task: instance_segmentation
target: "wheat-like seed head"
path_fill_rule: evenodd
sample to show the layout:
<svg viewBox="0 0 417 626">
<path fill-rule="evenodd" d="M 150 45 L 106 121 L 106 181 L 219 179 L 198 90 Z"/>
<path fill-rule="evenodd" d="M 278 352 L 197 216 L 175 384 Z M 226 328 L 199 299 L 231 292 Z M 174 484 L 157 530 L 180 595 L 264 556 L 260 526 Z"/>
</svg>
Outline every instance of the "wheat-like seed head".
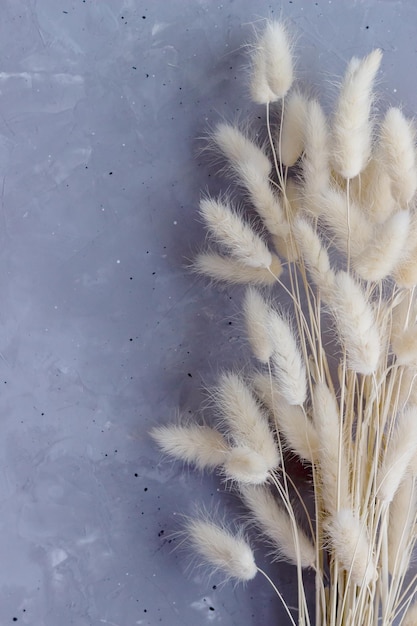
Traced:
<svg viewBox="0 0 417 626">
<path fill-rule="evenodd" d="M 225 478 L 241 485 L 245 484 L 256 485 L 263 484 L 267 482 L 270 476 L 270 467 L 262 455 L 251 448 L 242 445 L 232 447 L 225 458 L 222 467 Z"/>
<path fill-rule="evenodd" d="M 293 81 L 293 60 L 291 50 L 291 41 L 287 30 L 283 24 L 277 21 L 269 21 L 255 45 L 252 61 L 252 77 L 251 92 L 253 100 L 262 105 L 283 98 L 289 90 Z"/>
<path fill-rule="evenodd" d="M 240 489 L 243 500 L 249 509 L 253 520 L 258 525 L 262 532 L 272 543 L 275 552 L 280 557 L 295 565 L 299 564 L 302 568 L 314 567 L 316 559 L 315 547 L 295 519 L 291 520 L 288 514 L 282 506 L 278 505 L 274 496 L 267 487 L 261 487 L 247 486 Z"/>
<path fill-rule="evenodd" d="M 253 377 L 252 383 L 256 393 L 261 401 L 267 406 L 273 418 L 278 431 L 284 436 L 287 448 L 301 459 L 311 463 L 317 461 L 320 442 L 316 428 L 301 406 L 297 405 L 290 405 L 279 392 L 275 381 L 270 379 L 268 375 L 259 373 Z"/>
<path fill-rule="evenodd" d="M 313 210 L 316 205 L 315 199 L 325 192 L 329 184 L 330 180 L 329 149 L 329 131 L 327 121 L 324 112 L 322 108 L 317 100 L 311 100 L 306 107 L 305 117 L 306 123 L 304 133 L 304 153 L 302 161 L 302 165 L 304 188 L 304 203 L 306 208 Z"/>
<path fill-rule="evenodd" d="M 332 129 L 333 143 L 333 162 L 335 170 L 347 179 L 351 179 L 358 175 L 366 166 L 371 153 L 372 125 L 370 118 L 371 109 L 373 98 L 373 84 L 382 59 L 381 50 L 377 49 L 362 59 L 354 58 L 350 61 L 343 80 L 334 116 Z"/>
<path fill-rule="evenodd" d="M 263 458 L 268 470 L 273 470 L 279 465 L 280 457 L 267 417 L 254 397 L 249 387 L 239 375 L 230 372 L 222 374 L 215 395 L 216 401 L 225 428 L 229 436 L 236 446 L 241 446 L 249 448 L 258 454 Z"/>
<path fill-rule="evenodd" d="M 412 459 L 417 452 L 417 406 L 410 405 L 398 416 L 398 420 L 395 430 L 388 441 L 384 457 L 377 476 L 377 495 L 379 499 L 387 503 L 392 501 L 404 477 Z"/>
<path fill-rule="evenodd" d="M 261 295 L 255 288 L 248 288 L 246 292 L 243 308 L 246 327 L 247 336 L 254 354 L 257 359 L 263 363 L 268 363 L 273 353 L 273 345 L 268 332 L 268 328 L 270 308 Z"/>
<path fill-rule="evenodd" d="M 293 166 L 302 154 L 304 146 L 304 139 L 306 116 L 308 105 L 307 99 L 298 90 L 294 90 L 289 95 L 285 103 L 285 114 L 280 132 L 277 138 L 277 145 L 280 140 L 281 153 L 281 162 L 286 166 Z"/>
<path fill-rule="evenodd" d="M 265 242 L 231 205 L 230 203 L 224 202 L 210 198 L 201 199 L 200 206 L 200 213 L 204 220 L 214 240 L 220 244 L 224 245 L 239 262 L 252 268 L 269 268 L 272 262 L 272 257 Z"/>
<path fill-rule="evenodd" d="M 377 570 L 376 565 L 373 559 L 372 551 L 363 522 L 355 516 L 351 509 L 342 509 L 332 515 L 330 519 L 326 524 L 326 528 L 333 548 L 336 556 L 343 568 L 348 574 L 356 585 L 360 586 L 364 585 L 367 586 L 377 579 Z"/>
<path fill-rule="evenodd" d="M 272 361 L 274 366 L 276 382 L 278 389 L 290 405 L 302 405 L 306 398 L 307 390 L 307 386 L 305 365 L 292 328 L 287 319 L 273 310 L 270 311 L 268 322 L 268 331 L 272 346 Z"/>
<path fill-rule="evenodd" d="M 233 284 L 252 284 L 262 286 L 273 286 L 282 273 L 282 265 L 280 259 L 275 255 L 271 253 L 271 262 L 268 268 L 248 266 L 238 260 L 218 254 L 214 252 L 207 252 L 198 254 L 192 263 L 192 268 L 195 272 L 207 276 L 214 281 L 218 281 Z"/>
<path fill-rule="evenodd" d="M 229 578 L 245 581 L 253 580 L 257 573 L 257 568 L 252 550 L 242 534 L 234 535 L 226 529 L 208 520 L 190 519 L 186 525 L 186 530 L 191 547 L 208 565 L 222 572 Z"/>
<path fill-rule="evenodd" d="M 394 197 L 398 202 L 401 207 L 405 208 L 414 196 L 417 186 L 416 150 L 415 141 L 415 130 L 410 121 L 405 118 L 400 109 L 396 108 L 390 108 L 387 112 L 380 128 L 380 148 L 381 156 L 384 161 L 386 169 L 391 177 Z"/>
<path fill-rule="evenodd" d="M 216 430 L 207 426 L 202 426 L 195 424 L 190 424 L 186 426 L 176 425 L 155 427 L 150 433 L 159 446 L 166 454 L 184 462 L 193 464 L 200 469 L 211 469 L 223 464 L 227 454 L 228 446 L 223 436 Z"/>
</svg>

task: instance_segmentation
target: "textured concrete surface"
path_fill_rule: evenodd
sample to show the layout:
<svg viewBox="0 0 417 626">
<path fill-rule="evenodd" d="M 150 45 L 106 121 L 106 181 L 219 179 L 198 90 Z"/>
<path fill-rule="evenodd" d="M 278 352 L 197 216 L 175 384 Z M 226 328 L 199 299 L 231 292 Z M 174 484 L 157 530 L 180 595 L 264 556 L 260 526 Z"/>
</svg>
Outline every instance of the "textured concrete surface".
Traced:
<svg viewBox="0 0 417 626">
<path fill-rule="evenodd" d="M 249 103 L 244 80 L 245 53 L 241 45 L 251 37 L 251 23 L 264 17 L 283 15 L 298 34 L 300 78 L 315 85 L 317 93 L 342 70 L 348 59 L 379 45 L 384 51 L 381 105 L 403 103 L 408 114 L 417 111 L 417 91 L 415 87 L 417 12 L 415 1 L 292 1 L 283 3 L 193 0 L 1 0 L 0 43 L 0 514 L 0 624 L 111 626 L 146 625 L 193 626 L 209 623 L 237 626 L 287 623 L 278 601 L 262 579 L 245 587 L 219 586 L 222 577 L 204 578 L 198 570 L 187 570 L 188 557 L 172 547 L 180 542 L 171 536 L 181 525 L 179 514 L 191 513 L 195 501 L 233 515 L 237 508 L 233 495 L 220 496 L 221 486 L 214 477 L 202 477 L 162 458 L 146 434 L 153 425 L 170 421 L 177 409 L 194 411 L 204 398 L 200 387 L 213 381 L 219 368 L 249 361 L 238 318 L 240 289 L 212 289 L 188 273 L 185 266 L 205 237 L 195 211 L 201 188 L 218 189 L 223 183 L 198 153 L 198 137 L 219 120 L 263 116 L 263 111 Z M 287 598 L 294 599 L 294 570 L 278 564 L 269 570 Z"/>
</svg>

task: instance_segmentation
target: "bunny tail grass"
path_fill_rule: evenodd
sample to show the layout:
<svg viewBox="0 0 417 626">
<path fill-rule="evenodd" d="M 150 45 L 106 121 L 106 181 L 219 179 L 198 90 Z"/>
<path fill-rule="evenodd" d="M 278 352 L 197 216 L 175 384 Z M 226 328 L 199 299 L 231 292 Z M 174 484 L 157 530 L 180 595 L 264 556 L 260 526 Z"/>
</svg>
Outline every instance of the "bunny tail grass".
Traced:
<svg viewBox="0 0 417 626">
<path fill-rule="evenodd" d="M 226 479 L 233 481 L 241 485 L 246 484 L 258 485 L 266 483 L 270 477 L 270 469 L 268 465 L 261 454 L 248 447 L 242 446 L 238 446 L 230 449 L 223 463 L 223 472 Z"/>
<path fill-rule="evenodd" d="M 252 384 L 258 397 L 268 408 L 274 419 L 277 428 L 284 437 L 288 448 L 303 460 L 311 463 L 317 461 L 320 444 L 316 428 L 310 419 L 305 413 L 302 407 L 295 405 L 290 405 L 279 392 L 275 384 L 271 388 L 271 382 L 269 376 L 264 374 L 259 373 L 253 377 Z"/>
<path fill-rule="evenodd" d="M 391 108 L 387 111 L 380 130 L 380 141 L 382 157 L 384 160 L 386 168 L 392 180 L 394 198 L 396 199 L 401 207 L 405 208 L 414 196 L 417 186 L 416 150 L 415 141 L 415 130 L 410 121 L 406 119 L 400 109 L 396 108 Z"/>
<path fill-rule="evenodd" d="M 222 283 L 222 302 L 238 299 L 248 341 L 244 363 L 220 375 L 204 409 L 213 413 L 214 428 L 186 423 L 155 428 L 151 433 L 165 454 L 201 469 L 214 470 L 229 495 L 240 497 L 246 507 L 243 520 L 254 541 L 267 543 L 264 557 L 294 564 L 291 608 L 268 573 L 257 567 L 250 546 L 240 530 L 236 534 L 205 517 L 188 523 L 189 543 L 204 561 L 230 578 L 245 582 L 261 572 L 284 605 L 287 622 L 299 626 L 417 626 L 417 603 L 413 605 L 417 582 L 412 565 L 417 536 L 417 158 L 415 121 L 406 117 L 399 108 L 378 100 L 374 92 L 382 56 L 380 49 L 349 62 L 331 113 L 327 96 L 311 97 L 295 75 L 291 36 L 285 23 L 266 20 L 251 48 L 251 97 L 265 107 L 263 112 L 255 107 L 257 120 L 266 121 L 264 130 L 256 121 L 253 132 L 222 121 L 209 134 L 209 145 L 232 184 L 229 190 L 216 196 L 203 195 L 199 213 L 206 228 L 208 245 L 193 261 L 192 270 Z M 226 341 L 240 352 L 246 347 L 237 329 L 210 331 L 222 358 L 230 353 Z"/>
<path fill-rule="evenodd" d="M 300 157 L 303 151 L 306 116 L 308 101 L 299 91 L 295 90 L 290 93 L 285 104 L 285 113 L 281 130 L 281 160 L 284 166 L 293 166 Z M 279 141 L 279 134 L 278 139 L 277 144 Z"/>
<path fill-rule="evenodd" d="M 351 500 L 349 490 L 349 468 L 343 443 L 340 446 L 341 431 L 339 411 L 336 399 L 325 383 L 319 383 L 314 387 L 313 398 L 313 416 L 320 443 L 318 454 L 319 456 L 320 476 L 322 484 L 322 495 L 327 511 L 333 514 L 340 508 L 349 508 Z"/>
<path fill-rule="evenodd" d="M 269 268 L 272 262 L 272 256 L 265 243 L 262 239 L 242 218 L 231 206 L 230 203 L 221 202 L 211 198 L 207 198 L 200 201 L 200 213 L 205 221 L 210 232 L 215 241 L 225 246 L 233 256 L 243 264 L 255 268 Z"/>
<path fill-rule="evenodd" d="M 294 222 L 293 227 L 294 235 L 301 250 L 304 262 L 316 286 L 322 290 L 325 295 L 331 293 L 334 287 L 335 281 L 335 272 L 331 269 L 329 257 L 328 253 L 315 229 L 309 221 L 302 217 L 297 217 Z"/>
<path fill-rule="evenodd" d="M 253 100 L 261 105 L 283 98 L 289 90 L 293 81 L 293 62 L 289 35 L 283 24 L 277 21 L 268 21 L 262 34 L 255 43 L 252 61 L 252 73 L 251 92 Z"/>
<path fill-rule="evenodd" d="M 409 231 L 410 219 L 408 211 L 399 211 L 393 215 L 383 224 L 378 225 L 375 230 L 374 238 L 365 248 L 353 261 L 353 267 L 360 277 L 369 281 L 379 281 L 391 274 L 394 270 L 404 254 L 404 247 L 406 243 Z"/>
<path fill-rule="evenodd" d="M 407 544 L 412 533 L 417 507 L 417 496 L 413 476 L 407 475 L 401 483 L 392 501 L 389 512 L 388 541 L 388 564 L 390 573 L 393 575 L 398 571 L 402 572 L 407 570 L 410 558 L 410 550 Z"/>
<path fill-rule="evenodd" d="M 257 290 L 253 288 L 248 288 L 245 297 L 243 305 L 247 336 L 253 352 L 256 358 L 263 363 L 268 363 L 273 353 L 273 345 L 269 336 L 268 329 L 268 324 L 270 312 L 270 308 Z"/>
<path fill-rule="evenodd" d="M 264 151 L 253 142 L 238 129 L 235 126 L 225 123 L 218 124 L 213 134 L 214 141 L 228 161 L 230 165 L 239 177 L 245 179 L 245 174 L 246 170 L 252 170 L 259 176 L 267 179 L 272 168 L 272 164 Z"/>
<path fill-rule="evenodd" d="M 214 281 L 218 281 L 233 284 L 252 284 L 262 286 L 271 286 L 275 284 L 277 279 L 282 273 L 282 266 L 278 257 L 272 253 L 271 258 L 271 262 L 268 268 L 255 267 L 251 267 L 235 259 L 223 256 L 213 252 L 200 253 L 194 260 L 191 268 L 196 272 L 207 276 Z"/>
<path fill-rule="evenodd" d="M 382 347 L 381 338 L 374 311 L 367 299 L 359 283 L 354 280 L 351 275 L 344 271 L 339 271 L 336 276 L 334 292 L 326 294 L 326 302 L 329 306 L 334 316 L 336 326 L 344 348 L 346 350 L 349 368 L 358 373 L 365 374 L 372 374 L 378 366 Z"/>
<path fill-rule="evenodd" d="M 257 568 L 252 550 L 250 546 L 241 533 L 234 535 L 224 528 L 206 520 L 190 519 L 185 526 L 190 546 L 209 566 L 213 567 L 215 571 L 220 570 L 229 578 L 244 582 L 253 579 L 257 573 Z"/>
<path fill-rule="evenodd" d="M 382 52 L 377 48 L 363 59 L 353 58 L 349 64 L 342 85 L 333 121 L 333 154 L 332 154 L 334 169 L 346 179 L 354 178 L 363 170 L 367 163 L 371 153 L 372 126 L 370 115 L 373 97 L 373 84 L 382 59 Z"/>
<path fill-rule="evenodd" d="M 267 487 L 242 487 L 240 491 L 244 502 L 251 512 L 251 517 L 267 538 L 271 541 L 276 555 L 295 565 L 299 564 L 302 568 L 314 567 L 316 556 L 315 547 L 300 527 L 290 519 L 289 515 L 282 507 L 278 505 L 275 498 Z"/>
<path fill-rule="evenodd" d="M 326 525 L 327 531 L 336 555 L 343 568 L 350 576 L 356 585 L 368 585 L 377 578 L 377 570 L 373 558 L 366 531 L 362 523 L 353 513 L 350 509 L 342 509 L 331 516 L 330 520 Z"/>
<path fill-rule="evenodd" d="M 302 167 L 304 182 L 304 199 L 305 207 L 309 209 L 319 195 L 326 191 L 330 181 L 329 149 L 329 131 L 327 121 L 322 108 L 317 100 L 313 100 L 307 103 L 305 117 L 304 148 L 304 153 L 302 161 Z"/>
<path fill-rule="evenodd" d="M 302 405 L 306 399 L 307 389 L 306 369 L 292 329 L 290 323 L 282 316 L 275 311 L 271 310 L 268 323 L 269 329 L 269 335 L 271 339 L 273 349 L 272 354 L 276 384 L 280 392 L 290 405 Z"/>
<path fill-rule="evenodd" d="M 165 453 L 179 460 L 196 465 L 200 469 L 210 469 L 220 465 L 224 462 L 228 449 L 227 443 L 222 435 L 218 431 L 207 426 L 195 425 L 186 426 L 176 425 L 155 427 L 150 433 L 153 438 Z"/>
<path fill-rule="evenodd" d="M 218 386 L 214 393 L 215 400 L 220 412 L 225 429 L 236 446 L 243 446 L 249 448 L 263 457 L 267 468 L 271 470 L 277 467 L 280 462 L 280 456 L 266 416 L 247 385 L 239 375 L 231 373 L 224 373 L 220 378 Z"/>
<path fill-rule="evenodd" d="M 388 503 L 392 501 L 412 459 L 417 451 L 417 406 L 408 406 L 398 417 L 398 421 L 395 429 L 390 439 L 388 440 L 384 458 L 378 471 L 377 480 L 377 494 L 379 499 Z"/>
</svg>

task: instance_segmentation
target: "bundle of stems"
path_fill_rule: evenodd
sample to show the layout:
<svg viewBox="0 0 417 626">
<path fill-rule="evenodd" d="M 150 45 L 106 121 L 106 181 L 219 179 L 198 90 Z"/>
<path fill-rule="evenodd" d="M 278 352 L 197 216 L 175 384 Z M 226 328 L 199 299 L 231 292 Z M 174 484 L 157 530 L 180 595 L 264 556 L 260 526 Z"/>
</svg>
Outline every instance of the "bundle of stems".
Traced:
<svg viewBox="0 0 417 626">
<path fill-rule="evenodd" d="M 417 418 L 417 265 L 416 150 L 413 123 L 397 108 L 389 108 L 380 120 L 374 115 L 375 83 L 383 54 L 377 49 L 363 58 L 352 58 L 342 79 L 332 115 L 326 115 L 318 100 L 307 97 L 295 83 L 292 40 L 284 23 L 270 21 L 258 36 L 252 50 L 251 96 L 256 103 L 265 105 L 267 141 L 262 145 L 234 126 L 221 122 L 211 135 L 211 143 L 225 160 L 228 171 L 245 194 L 249 212 L 237 209 L 229 195 L 203 198 L 199 208 L 213 245 L 194 260 L 194 269 L 216 281 L 247 285 L 242 308 L 248 337 L 257 366 L 249 375 L 224 371 L 212 393 L 218 417 L 215 427 L 190 422 L 157 427 L 151 432 L 163 451 L 200 469 L 216 470 L 242 499 L 257 535 L 266 539 L 272 558 L 293 563 L 298 592 L 298 607 L 290 609 L 274 581 L 257 566 L 249 539 L 242 528 L 236 532 L 204 516 L 186 523 L 188 540 L 200 558 L 232 578 L 247 582 L 260 573 L 266 577 L 285 606 L 289 625 L 344 626 L 417 625 L 416 578 L 409 569 L 416 536 Z M 311 478 L 311 502 L 303 500 L 288 468 L 291 455 L 300 458 Z M 315 572 L 316 590 L 314 609 L 308 605 L 303 578 L 306 569 Z M 287 311 L 274 305 L 269 291 L 275 286 L 291 300 Z"/>
</svg>

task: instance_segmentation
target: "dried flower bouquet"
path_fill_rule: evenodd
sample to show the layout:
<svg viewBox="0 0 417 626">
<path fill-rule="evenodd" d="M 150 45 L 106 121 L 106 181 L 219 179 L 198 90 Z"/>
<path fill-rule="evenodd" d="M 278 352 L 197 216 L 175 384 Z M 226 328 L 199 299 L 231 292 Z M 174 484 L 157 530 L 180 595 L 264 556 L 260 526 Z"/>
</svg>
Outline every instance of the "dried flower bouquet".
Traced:
<svg viewBox="0 0 417 626">
<path fill-rule="evenodd" d="M 269 581 L 287 609 L 288 624 L 342 626 L 417 625 L 416 577 L 407 576 L 416 536 L 417 418 L 417 304 L 415 294 L 417 271 L 416 147 L 413 125 L 398 108 L 389 108 L 380 120 L 373 115 L 374 85 L 382 57 L 380 49 L 349 62 L 331 118 L 326 116 L 318 100 L 309 98 L 294 83 L 292 44 L 286 26 L 279 22 L 268 22 L 252 48 L 252 100 L 266 106 L 267 142 L 263 146 L 232 125 L 220 123 L 210 138 L 259 219 L 251 220 L 234 206 L 229 196 L 203 198 L 199 208 L 214 246 L 195 258 L 194 269 L 214 280 L 247 285 L 243 308 L 248 339 L 260 367 L 248 377 L 234 372 L 224 372 L 212 394 L 218 415 L 216 429 L 204 424 L 181 423 L 154 428 L 152 434 L 164 452 L 201 469 L 216 470 L 241 497 L 255 527 L 272 548 L 272 556 L 294 564 L 298 585 L 298 610 L 290 609 L 277 586 L 258 566 L 244 530 L 237 534 L 205 517 L 188 521 L 186 531 L 192 547 L 203 560 L 236 580 L 249 581 L 260 571 Z M 289 455 L 296 455 L 312 472 L 313 508 L 303 501 L 287 468 Z M 309 610 L 302 578 L 305 568 L 316 571 L 315 615 Z M 267 291 L 277 285 L 291 299 L 291 311 L 277 309 Z"/>
</svg>

